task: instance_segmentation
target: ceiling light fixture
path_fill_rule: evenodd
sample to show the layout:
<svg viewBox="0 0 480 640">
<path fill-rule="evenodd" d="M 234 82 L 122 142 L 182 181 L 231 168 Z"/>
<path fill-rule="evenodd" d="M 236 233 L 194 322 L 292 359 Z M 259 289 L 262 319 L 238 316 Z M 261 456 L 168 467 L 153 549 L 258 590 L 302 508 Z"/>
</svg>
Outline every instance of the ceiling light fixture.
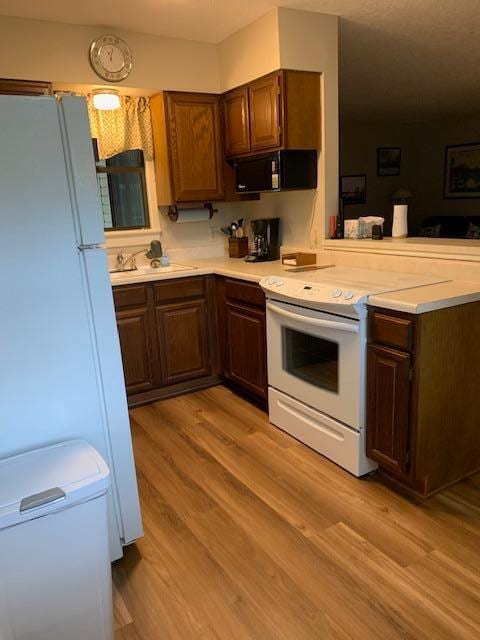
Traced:
<svg viewBox="0 0 480 640">
<path fill-rule="evenodd" d="M 97 89 L 93 91 L 93 104 L 96 109 L 101 110 L 115 110 L 120 108 L 120 97 L 117 91 L 112 89 Z"/>
</svg>

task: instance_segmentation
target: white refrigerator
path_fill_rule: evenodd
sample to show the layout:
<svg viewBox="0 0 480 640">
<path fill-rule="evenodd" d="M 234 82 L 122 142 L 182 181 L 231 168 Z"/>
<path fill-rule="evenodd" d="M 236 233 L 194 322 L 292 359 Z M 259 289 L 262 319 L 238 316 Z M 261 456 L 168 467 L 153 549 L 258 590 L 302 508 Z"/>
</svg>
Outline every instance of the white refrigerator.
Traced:
<svg viewBox="0 0 480 640">
<path fill-rule="evenodd" d="M 0 95 L 0 458 L 51 443 L 78 438 L 86 440 L 100 452 L 111 469 L 112 488 L 109 494 L 110 543 L 112 560 L 122 556 L 122 546 L 143 535 L 121 358 L 106 253 L 102 245 L 105 241 L 86 106 L 83 97 L 27 97 Z"/>
</svg>

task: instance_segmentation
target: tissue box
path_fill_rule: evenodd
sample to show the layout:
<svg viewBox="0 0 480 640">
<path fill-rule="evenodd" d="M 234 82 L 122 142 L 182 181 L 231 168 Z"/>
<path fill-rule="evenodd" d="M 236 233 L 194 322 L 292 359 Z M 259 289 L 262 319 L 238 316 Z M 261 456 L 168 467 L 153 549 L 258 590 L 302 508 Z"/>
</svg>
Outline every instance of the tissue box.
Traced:
<svg viewBox="0 0 480 640">
<path fill-rule="evenodd" d="M 359 239 L 359 219 L 354 219 L 352 220 L 344 220 L 344 239 Z"/>
<path fill-rule="evenodd" d="M 358 220 L 358 238 L 372 238 L 372 227 L 375 225 L 379 225 L 383 228 L 384 218 L 377 216 L 370 216 L 366 217 L 360 217 Z"/>
</svg>

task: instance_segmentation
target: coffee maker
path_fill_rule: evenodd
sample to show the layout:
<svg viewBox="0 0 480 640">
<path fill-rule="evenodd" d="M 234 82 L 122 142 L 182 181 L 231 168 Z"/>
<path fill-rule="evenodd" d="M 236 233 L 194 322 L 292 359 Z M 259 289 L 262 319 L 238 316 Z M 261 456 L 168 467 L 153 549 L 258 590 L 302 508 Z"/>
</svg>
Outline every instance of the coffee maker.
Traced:
<svg viewBox="0 0 480 640">
<path fill-rule="evenodd" d="M 254 235 L 253 244 L 253 251 L 244 260 L 248 262 L 259 262 L 277 260 L 280 258 L 279 226 L 280 222 L 280 218 L 268 218 L 264 219 L 251 220 L 251 227 Z"/>
</svg>

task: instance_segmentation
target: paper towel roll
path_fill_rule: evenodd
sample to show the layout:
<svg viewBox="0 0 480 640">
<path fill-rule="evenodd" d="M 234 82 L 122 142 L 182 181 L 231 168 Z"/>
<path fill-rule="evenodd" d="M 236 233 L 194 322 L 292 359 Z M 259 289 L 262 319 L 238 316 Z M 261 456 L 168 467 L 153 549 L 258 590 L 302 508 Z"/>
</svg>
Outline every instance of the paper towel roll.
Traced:
<svg viewBox="0 0 480 640">
<path fill-rule="evenodd" d="M 197 208 L 177 209 L 175 216 L 170 216 L 173 221 L 177 223 L 197 222 L 202 221 L 208 221 L 210 218 L 210 212 L 208 208 L 203 207 L 201 208 Z"/>
<path fill-rule="evenodd" d="M 404 238 L 408 236 L 408 204 L 394 204 L 393 211 L 393 218 L 392 237 L 399 238 Z"/>
</svg>

